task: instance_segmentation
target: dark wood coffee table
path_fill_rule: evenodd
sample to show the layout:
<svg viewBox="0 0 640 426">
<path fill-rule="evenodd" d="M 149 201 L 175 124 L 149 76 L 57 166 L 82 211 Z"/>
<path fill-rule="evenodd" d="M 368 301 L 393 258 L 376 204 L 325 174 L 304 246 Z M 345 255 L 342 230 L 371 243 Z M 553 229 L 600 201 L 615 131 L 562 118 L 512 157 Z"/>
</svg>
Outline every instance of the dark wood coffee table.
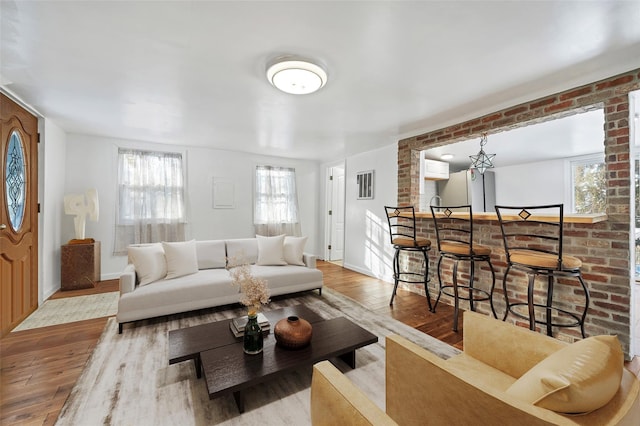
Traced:
<svg viewBox="0 0 640 426">
<path fill-rule="evenodd" d="M 272 333 L 265 335 L 263 352 L 256 355 L 246 355 L 243 351 L 241 338 L 235 339 L 229 328 L 230 319 L 169 332 L 169 364 L 193 359 L 195 363 L 197 378 L 204 374 L 210 399 L 229 394 L 233 394 L 240 412 L 244 412 L 243 390 L 249 387 L 278 377 L 292 370 L 313 364 L 320 361 L 338 357 L 347 363 L 351 368 L 355 368 L 355 350 L 378 341 L 376 336 L 354 323 L 343 317 L 323 320 L 319 315 L 302 305 L 298 305 L 281 309 L 263 312 L 270 322 L 272 329 L 278 320 L 291 315 L 296 315 L 309 321 L 313 327 L 312 341 L 309 345 L 301 349 L 291 350 L 278 346 Z"/>
<path fill-rule="evenodd" d="M 234 345 L 243 340 L 239 338 L 235 338 L 229 327 L 230 319 L 226 319 L 196 326 L 170 331 L 168 335 L 169 353 L 169 365 L 193 359 L 197 377 L 201 377 L 201 371 L 200 353 L 210 349 L 218 348 L 228 345 Z M 278 320 L 293 315 L 303 318 L 312 324 L 324 320 L 318 314 L 303 305 L 295 305 L 295 306 L 263 312 L 269 321 L 272 329 Z"/>
</svg>

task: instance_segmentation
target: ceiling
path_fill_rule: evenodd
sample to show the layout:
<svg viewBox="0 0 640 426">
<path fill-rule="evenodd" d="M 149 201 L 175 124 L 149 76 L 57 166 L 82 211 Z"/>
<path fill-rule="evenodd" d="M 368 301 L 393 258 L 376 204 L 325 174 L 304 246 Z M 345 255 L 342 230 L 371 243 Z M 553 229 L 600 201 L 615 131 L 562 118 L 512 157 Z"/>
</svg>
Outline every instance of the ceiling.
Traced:
<svg viewBox="0 0 640 426">
<path fill-rule="evenodd" d="M 396 142 L 401 139 L 640 67 L 640 1 L 318 1 L 314 2 L 230 1 L 1 1 L 0 87 L 25 102 L 67 132 L 190 146 L 201 146 L 304 159 L 331 161 Z M 329 76 L 328 84 L 315 94 L 299 96 L 279 92 L 266 81 L 265 66 L 272 58 L 289 54 L 313 58 L 325 66 Z"/>
</svg>

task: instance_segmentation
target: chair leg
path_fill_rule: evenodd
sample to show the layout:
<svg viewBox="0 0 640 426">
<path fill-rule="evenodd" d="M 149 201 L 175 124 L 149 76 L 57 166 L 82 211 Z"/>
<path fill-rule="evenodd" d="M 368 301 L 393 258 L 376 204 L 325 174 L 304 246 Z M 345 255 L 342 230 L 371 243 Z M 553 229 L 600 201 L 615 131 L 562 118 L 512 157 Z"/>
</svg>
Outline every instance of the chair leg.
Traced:
<svg viewBox="0 0 640 426">
<path fill-rule="evenodd" d="M 508 296 L 507 291 L 507 277 L 511 267 L 511 265 L 507 265 L 503 278 L 503 292 L 505 300 L 505 311 L 503 319 L 503 321 L 506 321 L 506 319 L 510 311 L 510 305 Z"/>
<path fill-rule="evenodd" d="M 389 305 L 393 305 L 393 301 L 395 297 L 397 289 L 399 282 L 399 254 L 400 250 L 396 249 L 394 256 L 393 262 L 394 272 L 394 287 Z"/>
<path fill-rule="evenodd" d="M 459 305 L 459 299 L 457 279 L 458 259 L 454 263 L 453 271 L 453 275 L 452 282 L 453 280 L 454 300 L 454 312 L 453 331 L 456 332 L 458 331 L 458 327 Z"/>
<path fill-rule="evenodd" d="M 474 285 L 475 263 L 472 257 L 470 261 L 470 278 L 468 288 L 470 310 L 475 312 L 474 299 L 474 290 L 473 285 Z"/>
<path fill-rule="evenodd" d="M 426 250 L 422 250 L 423 255 L 425 264 L 424 269 L 424 285 L 426 297 L 428 305 L 429 312 L 433 312 L 433 309 L 430 296 L 428 284 L 429 280 L 429 264 L 428 255 Z"/>
<path fill-rule="evenodd" d="M 441 269 L 441 263 L 443 259 L 443 255 L 440 255 L 437 266 L 437 272 L 439 287 L 438 295 L 436 299 L 435 303 L 433 306 L 432 312 L 434 313 L 436 312 L 436 308 L 442 294 L 442 290 L 443 284 L 442 286 Z"/>
<path fill-rule="evenodd" d="M 495 287 L 495 272 L 491 262 L 489 258 L 487 261 L 491 272 L 492 278 L 492 283 L 489 295 L 489 299 L 490 305 L 494 318 L 498 319 L 497 318 L 497 315 L 494 307 L 493 300 L 493 294 Z"/>
<path fill-rule="evenodd" d="M 535 309 L 533 295 L 535 279 L 535 274 L 530 273 L 529 276 L 528 291 L 527 296 L 528 300 L 529 322 L 529 329 L 535 331 L 535 323 L 536 325 L 535 316 Z"/>
<path fill-rule="evenodd" d="M 586 337 L 584 329 L 584 325 L 589 307 L 590 301 L 590 296 L 589 291 L 580 273 L 579 273 L 577 277 L 581 284 L 582 285 L 585 296 L 585 307 L 582 316 L 580 324 L 581 332 L 583 338 L 587 338 Z"/>
<path fill-rule="evenodd" d="M 547 296 L 545 313 L 546 315 L 546 332 L 548 336 L 552 336 L 553 333 L 552 328 L 552 309 L 551 309 L 553 302 L 554 280 L 553 275 L 549 274 L 548 279 Z"/>
</svg>

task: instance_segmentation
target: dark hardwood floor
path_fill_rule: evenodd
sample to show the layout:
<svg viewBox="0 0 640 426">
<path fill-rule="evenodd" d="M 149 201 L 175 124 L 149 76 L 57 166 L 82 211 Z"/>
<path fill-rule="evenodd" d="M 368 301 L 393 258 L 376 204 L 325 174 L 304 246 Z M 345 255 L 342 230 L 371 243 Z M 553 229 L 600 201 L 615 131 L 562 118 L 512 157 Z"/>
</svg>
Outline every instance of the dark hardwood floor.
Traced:
<svg viewBox="0 0 640 426">
<path fill-rule="evenodd" d="M 52 425 L 97 343 L 108 318 L 90 320 L 11 333 L 0 340 L 0 425 Z M 461 349 L 463 330 L 460 322 L 458 334 L 452 331 L 453 307 L 440 302 L 436 314 L 429 314 L 425 297 L 399 289 L 393 306 L 388 306 L 393 285 L 343 268 L 331 263 L 319 261 L 318 268 L 323 271 L 325 286 L 352 298 L 377 313 L 391 317 Z M 118 290 L 118 280 L 102 281 L 95 289 L 58 292 L 51 298 L 60 298 L 114 291 Z M 627 366 L 638 375 L 640 371 L 640 363 L 637 358 Z"/>
</svg>

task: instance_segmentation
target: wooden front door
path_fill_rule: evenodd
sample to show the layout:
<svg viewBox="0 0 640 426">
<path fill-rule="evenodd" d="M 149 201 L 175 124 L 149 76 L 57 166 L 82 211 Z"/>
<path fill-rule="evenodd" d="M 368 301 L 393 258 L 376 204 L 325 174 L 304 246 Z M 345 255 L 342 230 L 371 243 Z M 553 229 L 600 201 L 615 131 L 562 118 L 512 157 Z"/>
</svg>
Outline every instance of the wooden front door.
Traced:
<svg viewBox="0 0 640 426">
<path fill-rule="evenodd" d="M 3 337 L 38 307 L 38 206 L 37 151 L 38 133 L 37 118 L 4 95 L 0 93 L 0 159 L 2 178 L 2 185 L 0 189 L 0 333 Z"/>
</svg>

